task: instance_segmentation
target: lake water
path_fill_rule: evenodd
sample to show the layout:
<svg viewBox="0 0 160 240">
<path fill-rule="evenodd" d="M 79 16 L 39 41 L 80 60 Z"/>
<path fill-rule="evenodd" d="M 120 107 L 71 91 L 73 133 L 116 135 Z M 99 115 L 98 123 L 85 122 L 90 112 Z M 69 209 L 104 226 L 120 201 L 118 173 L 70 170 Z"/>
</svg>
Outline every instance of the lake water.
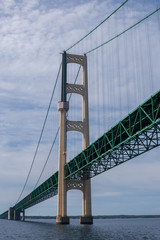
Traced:
<svg viewBox="0 0 160 240">
<path fill-rule="evenodd" d="M 160 240 L 160 218 L 131 218 L 127 219 L 94 219 L 94 225 L 79 225 L 79 219 L 70 219 L 70 225 L 56 225 L 56 221 L 53 219 L 45 219 L 28 221 L 22 222 L 16 221 L 0 220 L 0 239 L 3 240 L 28 240 L 26 239 L 33 240 L 87 240 L 85 239 L 94 240 L 100 240 L 98 239 L 107 240 Z"/>
</svg>

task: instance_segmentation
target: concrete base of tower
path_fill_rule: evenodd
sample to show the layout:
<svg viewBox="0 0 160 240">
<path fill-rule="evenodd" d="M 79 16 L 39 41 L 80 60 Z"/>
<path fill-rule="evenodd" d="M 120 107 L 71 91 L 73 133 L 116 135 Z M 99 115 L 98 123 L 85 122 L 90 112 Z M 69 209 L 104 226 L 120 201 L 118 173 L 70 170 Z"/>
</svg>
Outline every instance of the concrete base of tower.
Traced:
<svg viewBox="0 0 160 240">
<path fill-rule="evenodd" d="M 80 224 L 93 224 L 93 217 L 91 216 L 84 216 L 86 217 L 82 216 L 80 218 Z"/>
<path fill-rule="evenodd" d="M 24 221 L 25 221 L 25 210 L 22 211 L 22 216 L 21 220 Z"/>
<path fill-rule="evenodd" d="M 14 210 L 14 220 L 20 221 L 20 211 L 18 210 Z"/>
<path fill-rule="evenodd" d="M 56 219 L 56 223 L 59 224 L 69 224 L 70 222 L 70 218 L 66 216 L 66 217 L 57 216 Z"/>
<path fill-rule="evenodd" d="M 14 211 L 12 207 L 10 207 L 8 211 L 8 220 L 14 220 Z"/>
</svg>

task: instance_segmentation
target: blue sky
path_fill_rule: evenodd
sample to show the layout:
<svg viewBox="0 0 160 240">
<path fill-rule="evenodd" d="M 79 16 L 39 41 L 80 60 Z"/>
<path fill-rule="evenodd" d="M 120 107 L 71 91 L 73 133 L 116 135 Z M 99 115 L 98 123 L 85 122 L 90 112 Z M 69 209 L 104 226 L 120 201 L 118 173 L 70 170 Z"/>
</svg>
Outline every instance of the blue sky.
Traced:
<svg viewBox="0 0 160 240">
<path fill-rule="evenodd" d="M 101 0 L 81 1 L 19 0 L 0 0 L 0 107 L 1 111 L 0 118 L 0 131 L 1 135 L 0 144 L 1 157 L 0 162 L 0 212 L 6 211 L 9 207 L 14 205 L 21 191 L 31 164 L 45 116 L 61 59 L 60 53 L 82 37 L 121 4 L 122 1 Z M 91 137 L 92 141 L 138 105 L 159 89 L 159 59 L 160 47 L 157 43 L 159 38 L 158 19 L 157 14 L 148 24 L 144 24 L 142 28 L 137 28 L 134 40 L 132 34 L 119 40 L 118 45 L 112 45 L 101 50 L 88 56 L 90 94 L 89 99 L 90 103 Z M 160 183 L 159 168 L 160 170 L 159 147 L 118 167 L 100 175 L 92 179 L 92 202 L 94 215 L 113 214 L 160 214 L 160 191 L 159 187 Z M 128 2 L 115 18 L 103 27 L 96 38 L 92 36 L 79 46 L 73 48 L 70 52 L 83 54 L 86 49 L 94 46 L 102 40 L 106 40 L 133 24 L 160 6 L 159 0 L 151 1 L 144 0 L 140 1 L 128 1 Z M 60 81 L 53 101 L 52 108 L 42 142 L 24 196 L 32 190 L 45 161 L 58 125 L 59 117 L 57 110 L 57 103 L 60 98 Z M 55 197 L 27 210 L 26 215 L 57 215 L 57 197 Z M 77 191 L 68 191 L 68 215 L 81 215 L 81 193 Z M 49 161 L 48 166 L 41 181 L 48 177 L 58 169 L 57 146 Z M 105 99 L 105 111 L 103 111 L 103 118 L 98 118 L 99 109 L 103 110 L 103 88 L 108 94 L 115 95 L 109 100 Z M 71 146 L 74 140 L 70 140 L 68 155 L 70 159 L 80 148 Z M 101 66 L 100 55 L 103 51 L 107 57 L 104 66 L 104 72 L 100 70 Z M 139 91 L 141 84 L 144 90 L 137 98 L 135 83 Z M 151 44 L 151 50 L 147 53 L 145 47 L 141 49 L 141 45 Z M 106 84 L 102 79 L 106 77 L 114 79 Z M 137 74 L 144 75 L 143 82 L 139 82 Z M 117 70 L 116 64 L 123 64 L 119 74 Z M 152 89 L 149 76 L 155 76 Z M 153 65 L 147 68 L 151 64 L 147 57 L 151 55 Z M 71 117 L 82 115 L 78 110 L 75 115 L 71 113 Z M 119 99 L 121 94 L 122 111 L 120 111 Z M 81 100 L 75 97 L 75 102 L 79 104 Z M 137 46 L 138 50 L 133 50 L 129 47 Z M 98 62 L 98 70 L 96 73 L 96 61 L 96 57 Z M 94 79 L 95 75 L 99 78 L 99 83 Z M 115 88 L 109 93 L 106 89 Z M 121 80 L 118 86 L 118 74 Z M 143 64 L 140 65 L 139 61 L 143 59 Z M 137 54 L 141 50 L 142 57 Z M 126 102 L 127 90 L 129 97 Z M 107 127 L 102 121 L 107 121 Z M 108 69 L 113 70 L 108 74 Z M 119 52 L 117 57 L 117 46 Z M 75 134 L 79 140 L 80 136 Z M 135 53 L 138 59 L 136 62 Z M 158 45 L 154 49 L 154 44 Z M 116 62 L 119 57 L 120 62 Z M 132 70 L 134 65 L 136 70 Z M 122 46 L 124 41 L 126 45 Z M 92 65 L 93 71 L 90 71 Z M 128 65 L 131 60 L 132 64 Z"/>
</svg>

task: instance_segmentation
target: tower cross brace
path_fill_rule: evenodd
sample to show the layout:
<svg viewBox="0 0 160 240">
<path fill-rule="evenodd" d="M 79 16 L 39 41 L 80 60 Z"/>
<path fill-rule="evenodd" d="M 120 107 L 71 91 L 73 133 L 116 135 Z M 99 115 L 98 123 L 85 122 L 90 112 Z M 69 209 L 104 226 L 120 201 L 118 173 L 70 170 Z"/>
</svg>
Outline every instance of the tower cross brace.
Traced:
<svg viewBox="0 0 160 240">
<path fill-rule="evenodd" d="M 58 104 L 58 111 L 60 111 L 60 129 L 59 152 L 59 164 L 58 187 L 58 213 L 55 221 L 59 224 L 69 224 L 69 218 L 67 215 L 67 191 L 69 190 L 76 189 L 81 190 L 83 195 L 82 206 L 83 210 L 82 211 L 82 215 L 80 219 L 80 224 L 92 224 L 93 222 L 91 203 L 91 179 L 85 180 L 78 180 L 64 179 L 64 166 L 66 162 L 67 144 L 67 131 L 80 131 L 83 135 L 83 150 L 89 145 L 89 122 L 88 99 L 88 84 L 87 61 L 87 55 L 79 55 L 69 54 L 65 52 L 62 55 L 62 79 L 61 96 L 61 100 Z M 69 93 L 80 94 L 82 97 L 82 121 L 71 121 L 67 120 L 66 114 L 69 109 L 69 102 L 67 102 L 67 94 Z M 80 64 L 82 67 L 82 84 L 73 84 L 67 83 L 67 64 L 72 63 Z"/>
</svg>

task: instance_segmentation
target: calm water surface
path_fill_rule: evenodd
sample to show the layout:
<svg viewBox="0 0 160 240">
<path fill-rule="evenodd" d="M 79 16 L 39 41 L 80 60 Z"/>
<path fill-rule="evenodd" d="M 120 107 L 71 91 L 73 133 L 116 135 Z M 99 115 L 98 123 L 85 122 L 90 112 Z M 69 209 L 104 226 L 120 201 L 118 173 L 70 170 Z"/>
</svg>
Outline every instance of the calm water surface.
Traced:
<svg viewBox="0 0 160 240">
<path fill-rule="evenodd" d="M 73 240 L 71 239 L 78 240 L 89 239 L 96 240 L 94 239 L 119 240 L 160 240 L 160 218 L 149 218 L 151 219 L 143 218 L 138 219 L 132 218 L 134 219 L 94 219 L 94 225 L 80 225 L 78 219 L 70 219 L 70 225 L 56 225 L 56 220 L 48 220 L 46 219 L 22 222 L 4 220 L 0 220 L 0 240 L 13 240 L 23 240 L 27 239 L 34 240 Z"/>
</svg>

